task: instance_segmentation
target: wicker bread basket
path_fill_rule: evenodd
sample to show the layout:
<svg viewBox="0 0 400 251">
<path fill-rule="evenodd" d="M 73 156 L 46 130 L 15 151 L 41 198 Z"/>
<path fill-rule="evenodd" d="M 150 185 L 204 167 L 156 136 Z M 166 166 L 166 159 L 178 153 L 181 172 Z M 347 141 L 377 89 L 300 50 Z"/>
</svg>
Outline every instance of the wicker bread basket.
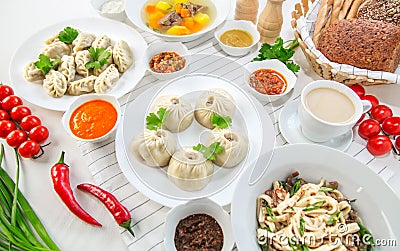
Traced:
<svg viewBox="0 0 400 251">
<path fill-rule="evenodd" d="M 305 16 L 309 10 L 309 6 L 310 6 L 317 0 L 301 0 L 300 3 L 295 4 L 295 9 L 292 13 L 292 19 L 291 24 L 293 28 L 295 38 L 298 40 L 300 47 L 308 61 L 313 68 L 316 73 L 325 79 L 332 80 L 343 83 L 347 85 L 357 84 L 366 85 L 389 84 L 395 83 L 385 79 L 378 79 L 370 78 L 365 75 L 354 75 L 338 70 L 334 69 L 329 63 L 325 63 L 320 60 L 309 48 L 307 44 L 303 41 L 301 36 L 297 29 L 297 24 L 298 20 L 301 16 Z"/>
</svg>

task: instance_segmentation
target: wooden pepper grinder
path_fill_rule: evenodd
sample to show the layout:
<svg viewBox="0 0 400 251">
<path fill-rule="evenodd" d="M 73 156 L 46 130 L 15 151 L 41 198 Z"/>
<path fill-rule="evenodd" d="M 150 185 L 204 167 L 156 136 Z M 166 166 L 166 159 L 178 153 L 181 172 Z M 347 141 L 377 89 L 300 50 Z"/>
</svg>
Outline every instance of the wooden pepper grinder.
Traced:
<svg viewBox="0 0 400 251">
<path fill-rule="evenodd" d="M 237 0 L 236 2 L 235 15 L 235 19 L 238 20 L 247 20 L 252 22 L 256 25 L 259 6 L 259 1 L 257 0 Z"/>
<path fill-rule="evenodd" d="M 278 38 L 280 34 L 283 22 L 282 8 L 283 0 L 267 0 L 265 7 L 259 17 L 257 28 L 259 32 L 261 37 L 259 42 L 271 44 L 275 42 L 276 38 Z"/>
</svg>

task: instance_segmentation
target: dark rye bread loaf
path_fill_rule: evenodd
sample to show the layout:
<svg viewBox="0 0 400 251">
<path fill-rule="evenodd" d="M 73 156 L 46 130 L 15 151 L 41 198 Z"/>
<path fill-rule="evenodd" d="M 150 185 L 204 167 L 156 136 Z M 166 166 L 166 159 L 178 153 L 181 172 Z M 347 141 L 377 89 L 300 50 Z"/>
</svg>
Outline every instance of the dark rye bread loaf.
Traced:
<svg viewBox="0 0 400 251">
<path fill-rule="evenodd" d="M 352 65 L 360 68 L 381 71 L 394 72 L 398 66 L 400 59 L 400 28 L 392 24 L 379 21 L 359 19 L 343 19 L 329 26 L 320 37 L 317 47 L 330 61 L 339 63 Z"/>
<path fill-rule="evenodd" d="M 391 23 L 399 27 L 400 27 L 400 0 L 366 0 L 360 7 L 357 14 L 357 18 L 364 19 L 376 20 Z"/>
</svg>

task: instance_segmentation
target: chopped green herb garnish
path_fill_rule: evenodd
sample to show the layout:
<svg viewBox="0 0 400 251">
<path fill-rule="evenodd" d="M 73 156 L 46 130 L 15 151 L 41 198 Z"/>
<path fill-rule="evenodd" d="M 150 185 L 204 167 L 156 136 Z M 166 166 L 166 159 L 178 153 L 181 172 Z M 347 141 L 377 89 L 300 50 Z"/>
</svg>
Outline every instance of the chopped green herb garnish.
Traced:
<svg viewBox="0 0 400 251">
<path fill-rule="evenodd" d="M 300 229 L 299 229 L 301 237 L 302 236 L 304 236 L 305 228 L 305 222 L 302 216 L 300 219 L 299 225 L 300 223 Z"/>
<path fill-rule="evenodd" d="M 291 198 L 297 191 L 298 191 L 300 187 L 301 181 L 299 178 L 295 183 L 293 187 L 291 189 L 289 193 Z"/>
<path fill-rule="evenodd" d="M 270 228 L 267 226 L 262 229 L 264 229 L 270 232 L 272 232 Z"/>
<path fill-rule="evenodd" d="M 274 220 L 278 220 L 277 219 L 274 213 L 271 208 L 270 208 L 267 206 L 265 206 L 265 208 L 270 218 Z"/>
<path fill-rule="evenodd" d="M 348 202 L 353 203 L 357 201 L 357 199 L 353 199 Z"/>
<path fill-rule="evenodd" d="M 328 224 L 332 225 L 336 224 L 336 223 L 339 219 L 341 217 L 342 213 L 340 210 L 339 212 L 337 212 L 331 215 L 330 216 L 327 222 Z"/>
<path fill-rule="evenodd" d="M 269 59 L 277 59 L 284 63 L 287 67 L 290 70 L 295 73 L 299 71 L 300 67 L 291 60 L 290 59 L 294 54 L 295 53 L 294 48 L 296 48 L 299 44 L 297 40 L 289 40 L 285 42 L 284 43 L 283 39 L 280 37 L 276 39 L 275 43 L 271 45 L 266 43 L 262 45 L 261 50 L 260 48 L 258 57 L 255 58 L 251 61 L 261 61 Z M 286 47 L 284 45 L 286 44 L 290 44 Z"/>
<path fill-rule="evenodd" d="M 227 128 L 231 125 L 232 121 L 232 119 L 228 116 L 220 116 L 215 113 L 214 113 L 210 116 L 210 120 L 213 125 L 214 126 L 218 128 L 223 129 Z"/>
<path fill-rule="evenodd" d="M 302 210 L 305 212 L 315 210 L 320 208 L 327 202 L 324 200 L 320 201 L 318 201 L 314 203 L 311 204 Z"/>
<path fill-rule="evenodd" d="M 216 160 L 215 154 L 217 154 L 222 153 L 224 149 L 222 148 L 224 147 L 220 146 L 220 142 L 214 142 L 208 147 L 204 146 L 203 144 L 199 144 L 195 146 L 193 146 L 193 150 L 195 150 L 201 152 L 206 159 L 211 160 Z"/>
<path fill-rule="evenodd" d="M 91 47 L 90 49 L 89 47 L 89 51 L 93 60 L 86 63 L 85 66 L 87 69 L 96 68 L 94 69 L 99 69 L 108 62 L 108 58 L 111 56 L 111 52 L 108 51 L 101 47 L 99 48 L 95 48 Z"/>
<path fill-rule="evenodd" d="M 268 242 L 266 243 L 261 245 L 263 251 L 268 251 L 269 247 Z"/>
<path fill-rule="evenodd" d="M 157 111 L 157 115 L 154 113 L 150 113 L 146 118 L 146 128 L 150 130 L 157 130 L 157 129 L 162 127 L 163 123 L 164 120 L 168 113 L 166 109 L 167 108 L 161 108 Z"/>
<path fill-rule="evenodd" d="M 358 225 L 360 229 L 359 232 L 360 235 L 362 240 L 364 241 L 368 241 L 369 245 L 374 246 L 375 244 L 374 239 L 370 231 L 359 222 L 357 222 Z"/>
<path fill-rule="evenodd" d="M 60 32 L 58 37 L 60 41 L 69 44 L 67 43 L 71 43 L 75 40 L 79 33 L 77 30 L 70 27 L 65 27 L 64 30 Z"/>
<path fill-rule="evenodd" d="M 284 181 L 280 181 L 279 183 L 282 188 L 286 191 L 287 191 L 287 189 L 286 182 Z"/>
<path fill-rule="evenodd" d="M 39 57 L 39 61 L 37 61 L 34 63 L 37 68 L 41 70 L 44 75 L 45 75 L 52 69 L 61 62 L 61 59 L 59 59 L 51 60 L 50 57 L 47 56 L 43 54 L 40 54 Z"/>
<path fill-rule="evenodd" d="M 336 188 L 329 186 L 323 186 L 325 187 L 321 187 L 319 190 L 319 192 L 330 192 L 336 190 Z"/>
</svg>

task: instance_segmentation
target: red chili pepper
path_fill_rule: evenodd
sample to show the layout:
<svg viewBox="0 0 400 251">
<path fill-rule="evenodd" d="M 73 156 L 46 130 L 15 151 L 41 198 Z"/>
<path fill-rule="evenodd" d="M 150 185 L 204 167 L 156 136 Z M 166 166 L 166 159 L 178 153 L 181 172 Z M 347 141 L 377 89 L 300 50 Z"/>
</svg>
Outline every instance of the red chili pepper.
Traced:
<svg viewBox="0 0 400 251">
<path fill-rule="evenodd" d="M 93 184 L 84 183 L 78 185 L 77 188 L 84 191 L 88 192 L 93 195 L 97 198 L 103 203 L 113 216 L 116 221 L 119 225 L 127 230 L 134 236 L 135 236 L 130 226 L 131 222 L 131 215 L 129 211 L 125 206 L 121 204 L 115 196 L 109 192 Z"/>
<path fill-rule="evenodd" d="M 79 204 L 74 197 L 73 192 L 70 185 L 69 176 L 69 166 L 64 163 L 64 156 L 65 152 L 62 150 L 61 156 L 59 160 L 51 169 L 51 175 L 53 183 L 54 189 L 61 199 L 70 210 L 74 214 L 81 219 L 86 222 L 98 226 L 103 226 L 86 212 Z"/>
<path fill-rule="evenodd" d="M 264 194 L 270 196 L 271 198 L 272 194 L 272 190 L 269 189 L 265 191 Z"/>
<path fill-rule="evenodd" d="M 285 194 L 286 197 L 286 191 L 280 188 L 278 188 L 274 190 L 274 192 L 278 199 L 283 201 L 285 198 L 285 197 L 282 198 L 279 194 L 279 193 L 281 194 Z"/>
</svg>

